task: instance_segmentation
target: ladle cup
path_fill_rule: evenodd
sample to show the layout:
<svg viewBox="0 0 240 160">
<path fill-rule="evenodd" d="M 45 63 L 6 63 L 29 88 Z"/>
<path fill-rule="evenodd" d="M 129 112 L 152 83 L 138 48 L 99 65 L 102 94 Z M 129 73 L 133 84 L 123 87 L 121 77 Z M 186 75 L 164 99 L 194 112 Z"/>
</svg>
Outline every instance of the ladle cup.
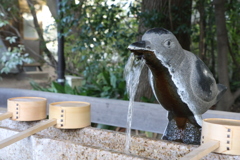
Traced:
<svg viewBox="0 0 240 160">
<path fill-rule="evenodd" d="M 212 152 L 231 155 L 240 155 L 240 120 L 225 119 L 215 118 L 211 118 L 207 119 L 204 119 L 203 122 L 202 130 L 201 143 L 200 147 L 197 148 L 179 160 L 196 160 L 200 159 L 208 154 Z"/>
<path fill-rule="evenodd" d="M 9 98 L 7 101 L 8 111 L 5 113 L 0 115 L 0 120 L 4 120 L 5 119 L 10 118 L 15 121 L 32 121 L 41 120 L 46 118 L 46 108 L 47 100 L 46 98 L 36 97 L 17 97 L 13 98 Z"/>
<path fill-rule="evenodd" d="M 90 117 L 90 103 L 85 102 L 73 101 L 67 101 L 63 102 L 59 102 L 51 103 L 49 106 L 49 119 L 34 126 L 28 129 L 8 138 L 4 140 L 0 141 L 0 149 L 1 149 L 20 140 L 38 132 L 47 128 L 51 126 L 62 129 L 75 129 L 90 126 L 91 122 Z"/>
</svg>

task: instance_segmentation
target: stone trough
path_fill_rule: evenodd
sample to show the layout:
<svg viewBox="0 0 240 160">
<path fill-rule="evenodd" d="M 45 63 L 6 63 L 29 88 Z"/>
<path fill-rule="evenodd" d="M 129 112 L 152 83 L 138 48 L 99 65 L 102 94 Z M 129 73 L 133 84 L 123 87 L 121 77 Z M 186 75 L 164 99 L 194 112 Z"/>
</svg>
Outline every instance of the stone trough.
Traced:
<svg viewBox="0 0 240 160">
<path fill-rule="evenodd" d="M 113 160 L 122 159 L 151 159 L 176 160 L 190 152 L 198 146 L 184 144 L 180 143 L 161 140 L 154 140 L 133 135 L 129 154 L 124 153 L 125 143 L 125 133 L 99 129 L 91 127 L 87 127 L 82 129 L 66 130 L 62 130 L 52 127 L 50 127 L 29 137 L 15 143 L 0 150 L 0 160 L 23 159 L 53 160 L 66 159 L 108 159 Z M 0 141 L 4 139 L 39 123 L 39 121 L 33 122 L 18 122 L 7 119 L 0 122 Z M 111 112 L 112 116 L 109 115 L 104 123 L 104 114 L 97 116 L 101 112 L 96 109 L 104 106 L 96 106 L 96 101 L 103 102 L 102 99 L 92 98 L 92 100 L 85 97 L 77 96 L 73 96 L 69 99 L 68 95 L 64 96 L 70 100 L 76 100 L 76 98 L 81 101 L 86 100 L 92 104 L 92 121 L 96 123 L 98 121 L 104 124 L 111 124 L 117 126 L 119 126 L 113 119 L 115 115 L 118 120 L 117 113 L 119 114 L 119 110 L 116 109 L 118 112 Z M 1 98 L 0 103 L 1 107 L 6 107 L 5 103 L 7 96 L 13 97 L 20 96 L 25 96 L 26 92 L 30 93 L 32 97 L 41 95 L 51 101 L 65 100 L 63 94 L 57 94 L 22 90 L 17 90 L 14 92 L 5 93 L 3 97 L 2 90 L 0 87 L 0 92 Z M 211 153 L 202 159 L 219 159 L 235 160 L 240 159 L 240 156 L 235 156 L 220 154 Z M 239 114 L 226 114 L 219 111 L 216 115 L 213 113 L 208 113 L 208 116 L 215 117 L 222 114 L 222 118 L 239 118 Z M 139 129 L 139 122 L 134 121 L 133 126 L 134 129 Z M 156 122 L 150 123 L 149 119 L 145 119 L 150 126 L 153 125 L 153 129 Z M 109 100 L 107 107 L 111 111 L 111 106 L 112 100 Z M 119 104 L 120 106 L 124 102 L 115 100 L 115 105 Z M 6 113 L 6 108 L 2 108 L 0 113 Z M 142 111 L 146 113 L 146 108 L 142 107 Z M 146 130 L 146 128 L 143 123 L 142 130 Z M 157 133 L 162 133 L 161 128 L 157 131 Z M 50 99 L 54 97 L 59 97 L 59 99 Z M 162 120 L 163 125 L 166 123 Z M 4 91 L 12 91 L 6 89 Z M 158 121 L 157 125 L 162 121 Z M 147 105 L 143 103 L 142 106 Z"/>
</svg>

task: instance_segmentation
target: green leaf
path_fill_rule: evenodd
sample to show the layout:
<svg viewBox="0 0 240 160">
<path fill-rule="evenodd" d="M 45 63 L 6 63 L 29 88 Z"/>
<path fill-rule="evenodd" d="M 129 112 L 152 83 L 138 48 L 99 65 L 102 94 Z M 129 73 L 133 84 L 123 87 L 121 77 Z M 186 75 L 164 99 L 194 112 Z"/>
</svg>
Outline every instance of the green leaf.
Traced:
<svg viewBox="0 0 240 160">
<path fill-rule="evenodd" d="M 153 133 L 151 132 L 145 132 L 146 137 L 148 137 L 152 138 L 153 137 Z"/>
<path fill-rule="evenodd" d="M 58 83 L 54 81 L 53 81 L 51 85 L 54 92 L 57 93 L 65 93 L 64 86 L 63 86 Z"/>
<path fill-rule="evenodd" d="M 116 128 L 116 127 L 108 125 L 100 124 L 98 124 L 96 128 L 102 129 L 115 130 Z"/>
<path fill-rule="evenodd" d="M 116 76 L 111 72 L 110 73 L 110 78 L 111 86 L 114 88 L 116 88 L 116 84 L 117 80 Z"/>
<path fill-rule="evenodd" d="M 4 39 L 8 40 L 10 44 L 15 43 L 17 38 L 16 36 L 11 36 L 13 37 L 7 37 Z"/>
<path fill-rule="evenodd" d="M 2 27 L 10 23 L 6 20 L 0 20 L 0 27 Z"/>
</svg>

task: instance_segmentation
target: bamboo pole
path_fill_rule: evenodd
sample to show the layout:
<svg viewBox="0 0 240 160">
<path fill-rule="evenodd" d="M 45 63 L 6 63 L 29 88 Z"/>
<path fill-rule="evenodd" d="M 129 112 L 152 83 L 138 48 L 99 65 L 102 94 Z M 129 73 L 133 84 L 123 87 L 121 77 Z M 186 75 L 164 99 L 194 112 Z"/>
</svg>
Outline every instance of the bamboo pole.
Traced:
<svg viewBox="0 0 240 160">
<path fill-rule="evenodd" d="M 26 130 L 19 133 L 8 138 L 4 140 L 0 141 L 0 149 L 1 149 L 16 142 L 29 136 L 38 132 L 47 128 L 56 124 L 57 124 L 57 119 L 49 119 L 49 120 L 42 122 L 41 123 Z"/>
<path fill-rule="evenodd" d="M 208 142 L 203 144 L 199 147 L 195 149 L 191 152 L 186 155 L 179 160 L 198 160 L 207 155 L 218 148 L 219 148 L 220 145 L 220 141 L 212 140 L 211 140 Z"/>
<path fill-rule="evenodd" d="M 5 112 L 7 113 L 0 114 L 0 121 L 11 117 L 13 116 L 13 113 L 11 112 Z"/>
</svg>

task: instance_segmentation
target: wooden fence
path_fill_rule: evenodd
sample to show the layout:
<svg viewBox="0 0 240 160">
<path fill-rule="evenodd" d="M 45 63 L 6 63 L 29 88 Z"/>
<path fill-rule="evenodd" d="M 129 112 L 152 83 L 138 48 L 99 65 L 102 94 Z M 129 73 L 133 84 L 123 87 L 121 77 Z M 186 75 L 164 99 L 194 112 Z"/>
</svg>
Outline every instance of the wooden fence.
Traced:
<svg viewBox="0 0 240 160">
<path fill-rule="evenodd" d="M 95 123 L 99 123 L 104 124 L 121 127 L 126 127 L 127 119 L 128 101 L 110 99 L 90 97 L 84 96 L 80 96 L 65 94 L 44 92 L 40 91 L 36 91 L 20 89 L 4 88 L 0 88 L 0 107 L 7 107 L 7 99 L 14 97 L 42 97 L 47 98 L 48 104 L 53 102 L 64 101 L 83 101 L 91 103 L 91 121 Z M 155 104 L 135 102 L 133 110 L 133 116 L 132 129 L 134 129 L 153 132 L 162 134 L 167 124 L 167 113 L 160 104 Z M 217 111 L 209 110 L 203 116 L 203 118 L 215 118 L 240 119 L 240 113 L 225 112 L 221 111 Z"/>
</svg>

